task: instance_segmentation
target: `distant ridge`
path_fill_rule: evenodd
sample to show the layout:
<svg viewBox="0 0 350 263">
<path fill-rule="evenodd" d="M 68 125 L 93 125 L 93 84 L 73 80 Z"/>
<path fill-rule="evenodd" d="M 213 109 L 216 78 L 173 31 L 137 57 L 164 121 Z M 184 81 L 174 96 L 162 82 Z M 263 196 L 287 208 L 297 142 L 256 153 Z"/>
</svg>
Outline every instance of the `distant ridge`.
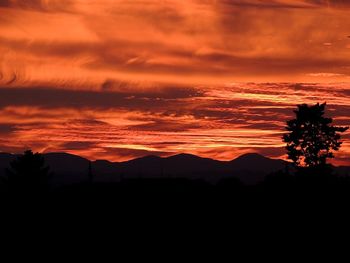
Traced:
<svg viewBox="0 0 350 263">
<path fill-rule="evenodd" d="M 269 158 L 257 153 L 247 153 L 245 154 L 244 154 L 232 160 L 232 161 L 247 160 L 263 160 L 270 159 L 271 161 L 271 158 Z"/>
<path fill-rule="evenodd" d="M 289 163 L 279 159 L 271 159 L 256 153 L 249 153 L 241 156 L 231 161 L 220 161 L 189 154 L 179 154 L 164 158 L 152 155 L 139 158 L 123 162 L 112 162 L 105 160 L 98 160 L 91 162 L 92 172 L 94 176 L 94 181 L 99 182 L 118 182 L 123 179 L 148 178 L 176 178 L 201 179 L 212 182 L 216 182 L 224 178 L 235 177 L 247 184 L 255 184 L 262 181 L 266 175 L 280 170 L 284 170 Z M 58 185 L 71 184 L 84 182 L 88 181 L 89 160 L 79 156 L 66 153 L 48 153 L 43 155 L 53 174 L 52 179 L 53 185 Z M 0 153 L 0 176 L 5 176 L 5 170 L 11 161 L 18 156 L 7 153 Z M 345 174 L 350 172 L 350 167 L 338 167 L 341 173 Z"/>
<path fill-rule="evenodd" d="M 272 159 L 256 153 L 249 153 L 240 156 L 237 158 L 231 161 L 231 165 L 235 167 L 237 169 L 242 169 L 244 170 L 249 168 L 249 170 L 260 171 L 270 171 L 272 172 L 277 166 L 280 168 L 284 168 L 287 163 L 288 162 L 278 159 Z"/>
</svg>

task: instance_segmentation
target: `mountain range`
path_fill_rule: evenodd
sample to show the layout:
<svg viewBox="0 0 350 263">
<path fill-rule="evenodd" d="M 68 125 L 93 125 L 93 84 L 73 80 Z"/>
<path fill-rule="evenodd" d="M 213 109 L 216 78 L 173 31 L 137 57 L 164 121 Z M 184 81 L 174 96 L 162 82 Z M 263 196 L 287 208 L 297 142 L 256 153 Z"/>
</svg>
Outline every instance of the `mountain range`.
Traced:
<svg viewBox="0 0 350 263">
<path fill-rule="evenodd" d="M 174 178 L 201 179 L 212 182 L 216 182 L 224 178 L 233 177 L 237 178 L 246 184 L 255 184 L 263 180 L 265 176 L 271 173 L 286 169 L 291 163 L 278 159 L 271 159 L 255 153 L 245 154 L 231 161 L 220 161 L 188 154 L 180 154 L 164 158 L 156 156 L 148 156 L 124 162 L 112 162 L 105 160 L 97 160 L 92 162 L 79 156 L 66 153 L 48 153 L 43 155 L 52 173 L 52 182 L 55 186 L 87 182 L 90 168 L 95 182 L 118 182 L 124 179 L 153 178 Z M 0 153 L 0 176 L 5 176 L 9 163 L 17 157 L 17 155 L 6 153 Z M 336 167 L 341 174 L 350 174 L 350 167 Z"/>
</svg>

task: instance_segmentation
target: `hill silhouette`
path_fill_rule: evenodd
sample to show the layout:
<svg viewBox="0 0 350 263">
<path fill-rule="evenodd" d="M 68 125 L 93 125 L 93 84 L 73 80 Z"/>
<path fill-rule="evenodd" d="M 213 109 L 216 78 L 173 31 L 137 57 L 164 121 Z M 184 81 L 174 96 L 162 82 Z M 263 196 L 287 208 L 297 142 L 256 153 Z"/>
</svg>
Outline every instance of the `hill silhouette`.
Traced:
<svg viewBox="0 0 350 263">
<path fill-rule="evenodd" d="M 249 184 L 255 184 L 262 181 L 266 175 L 284 169 L 288 163 L 282 160 L 275 159 L 271 159 L 255 153 L 243 155 L 231 161 L 220 161 L 188 154 L 180 154 L 164 158 L 156 156 L 147 156 L 123 162 L 112 162 L 105 160 L 96 160 L 91 163 L 91 167 L 95 182 L 119 182 L 123 179 L 138 179 L 157 178 L 162 179 L 171 178 L 202 179 L 209 182 L 216 182 L 224 178 L 231 177 L 235 177 L 244 183 Z M 89 160 L 79 156 L 66 153 L 48 153 L 43 155 L 47 164 L 53 173 L 52 180 L 52 185 L 62 185 L 86 182 L 89 168 Z M 4 153 L 0 153 L 0 176 L 5 176 L 4 172 L 10 162 L 15 159 L 18 155 Z"/>
<path fill-rule="evenodd" d="M 164 158 L 156 156 L 147 156 L 124 162 L 112 162 L 105 160 L 90 161 L 79 156 L 65 153 L 53 153 L 43 154 L 45 165 L 49 167 L 51 172 L 50 183 L 44 195 L 36 195 L 35 186 L 22 192 L 13 192 L 6 183 L 6 170 L 11 161 L 17 159 L 18 155 L 2 153 L 0 157 L 0 179 L 4 176 L 5 180 L 0 180 L 0 195 L 7 207 L 38 207 L 42 209 L 51 208 L 54 213 L 72 213 L 78 210 L 98 214 L 102 211 L 110 213 L 121 213 L 124 209 L 141 210 L 148 213 L 150 209 L 159 212 L 169 209 L 172 213 L 178 211 L 191 211 L 195 208 L 204 211 L 234 211 L 255 209 L 261 211 L 267 208 L 279 209 L 283 207 L 304 207 L 309 210 L 310 205 L 324 209 L 325 203 L 331 207 L 344 205 L 350 198 L 350 177 L 335 175 L 349 175 L 350 167 L 335 167 L 335 174 L 315 174 L 311 176 L 304 174 L 299 176 L 294 173 L 286 173 L 286 169 L 290 163 L 277 159 L 271 159 L 255 153 L 243 155 L 231 161 L 220 161 L 188 154 L 180 154 Z"/>
<path fill-rule="evenodd" d="M 245 170 L 249 166 L 249 170 L 260 171 L 266 171 L 271 172 L 275 170 L 276 170 L 276 168 L 282 169 L 287 163 L 285 161 L 276 159 L 271 159 L 259 154 L 255 153 L 249 153 L 241 156 L 231 161 L 231 165 L 237 169 Z M 253 166 L 251 165 L 254 164 Z"/>
</svg>

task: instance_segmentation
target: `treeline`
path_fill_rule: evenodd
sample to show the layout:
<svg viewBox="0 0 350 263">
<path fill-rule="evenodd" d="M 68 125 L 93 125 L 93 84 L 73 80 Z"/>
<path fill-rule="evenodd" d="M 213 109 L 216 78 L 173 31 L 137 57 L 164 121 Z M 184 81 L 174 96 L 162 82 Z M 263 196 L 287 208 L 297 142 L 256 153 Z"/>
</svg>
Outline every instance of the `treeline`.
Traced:
<svg viewBox="0 0 350 263">
<path fill-rule="evenodd" d="M 32 197 L 49 196 L 88 196 L 102 197 L 125 196 L 156 196 L 160 197 L 170 195 L 177 196 L 186 195 L 237 196 L 258 195 L 265 196 L 277 194 L 280 196 L 285 196 L 310 195 L 319 194 L 327 195 L 331 193 L 336 194 L 350 194 L 350 176 L 338 176 L 329 166 L 325 171 L 309 170 L 299 171 L 293 174 L 282 171 L 272 174 L 266 176 L 264 181 L 255 185 L 247 185 L 241 182 L 238 178 L 232 177 L 225 178 L 214 184 L 203 180 L 192 180 L 183 178 L 133 179 L 124 179 L 120 182 L 116 183 L 95 183 L 91 181 L 87 181 L 83 183 L 54 187 L 49 184 L 49 177 L 43 181 L 39 180 L 35 181 L 6 180 L 2 180 L 0 186 L 0 192 L 4 195 Z"/>
</svg>

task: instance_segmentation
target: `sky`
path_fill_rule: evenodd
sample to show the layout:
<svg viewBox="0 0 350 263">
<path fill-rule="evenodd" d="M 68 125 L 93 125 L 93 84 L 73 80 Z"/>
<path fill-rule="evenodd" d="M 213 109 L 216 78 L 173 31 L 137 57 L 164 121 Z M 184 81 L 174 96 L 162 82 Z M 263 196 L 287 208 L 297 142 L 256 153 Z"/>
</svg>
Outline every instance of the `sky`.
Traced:
<svg viewBox="0 0 350 263">
<path fill-rule="evenodd" d="M 350 125 L 350 1 L 292 0 L 75 0 L 0 0 L 0 151 L 17 153 L 29 148 L 41 152 L 66 152 L 83 156 L 90 159 L 107 159 L 111 161 L 123 161 L 147 155 L 169 156 L 179 153 L 188 153 L 220 160 L 230 160 L 244 153 L 255 152 L 274 158 L 286 158 L 282 138 L 286 121 L 292 117 L 297 104 L 327 102 L 327 115 L 334 118 L 336 125 Z M 343 136 L 344 144 L 333 163 L 350 165 L 350 132 Z"/>
</svg>

